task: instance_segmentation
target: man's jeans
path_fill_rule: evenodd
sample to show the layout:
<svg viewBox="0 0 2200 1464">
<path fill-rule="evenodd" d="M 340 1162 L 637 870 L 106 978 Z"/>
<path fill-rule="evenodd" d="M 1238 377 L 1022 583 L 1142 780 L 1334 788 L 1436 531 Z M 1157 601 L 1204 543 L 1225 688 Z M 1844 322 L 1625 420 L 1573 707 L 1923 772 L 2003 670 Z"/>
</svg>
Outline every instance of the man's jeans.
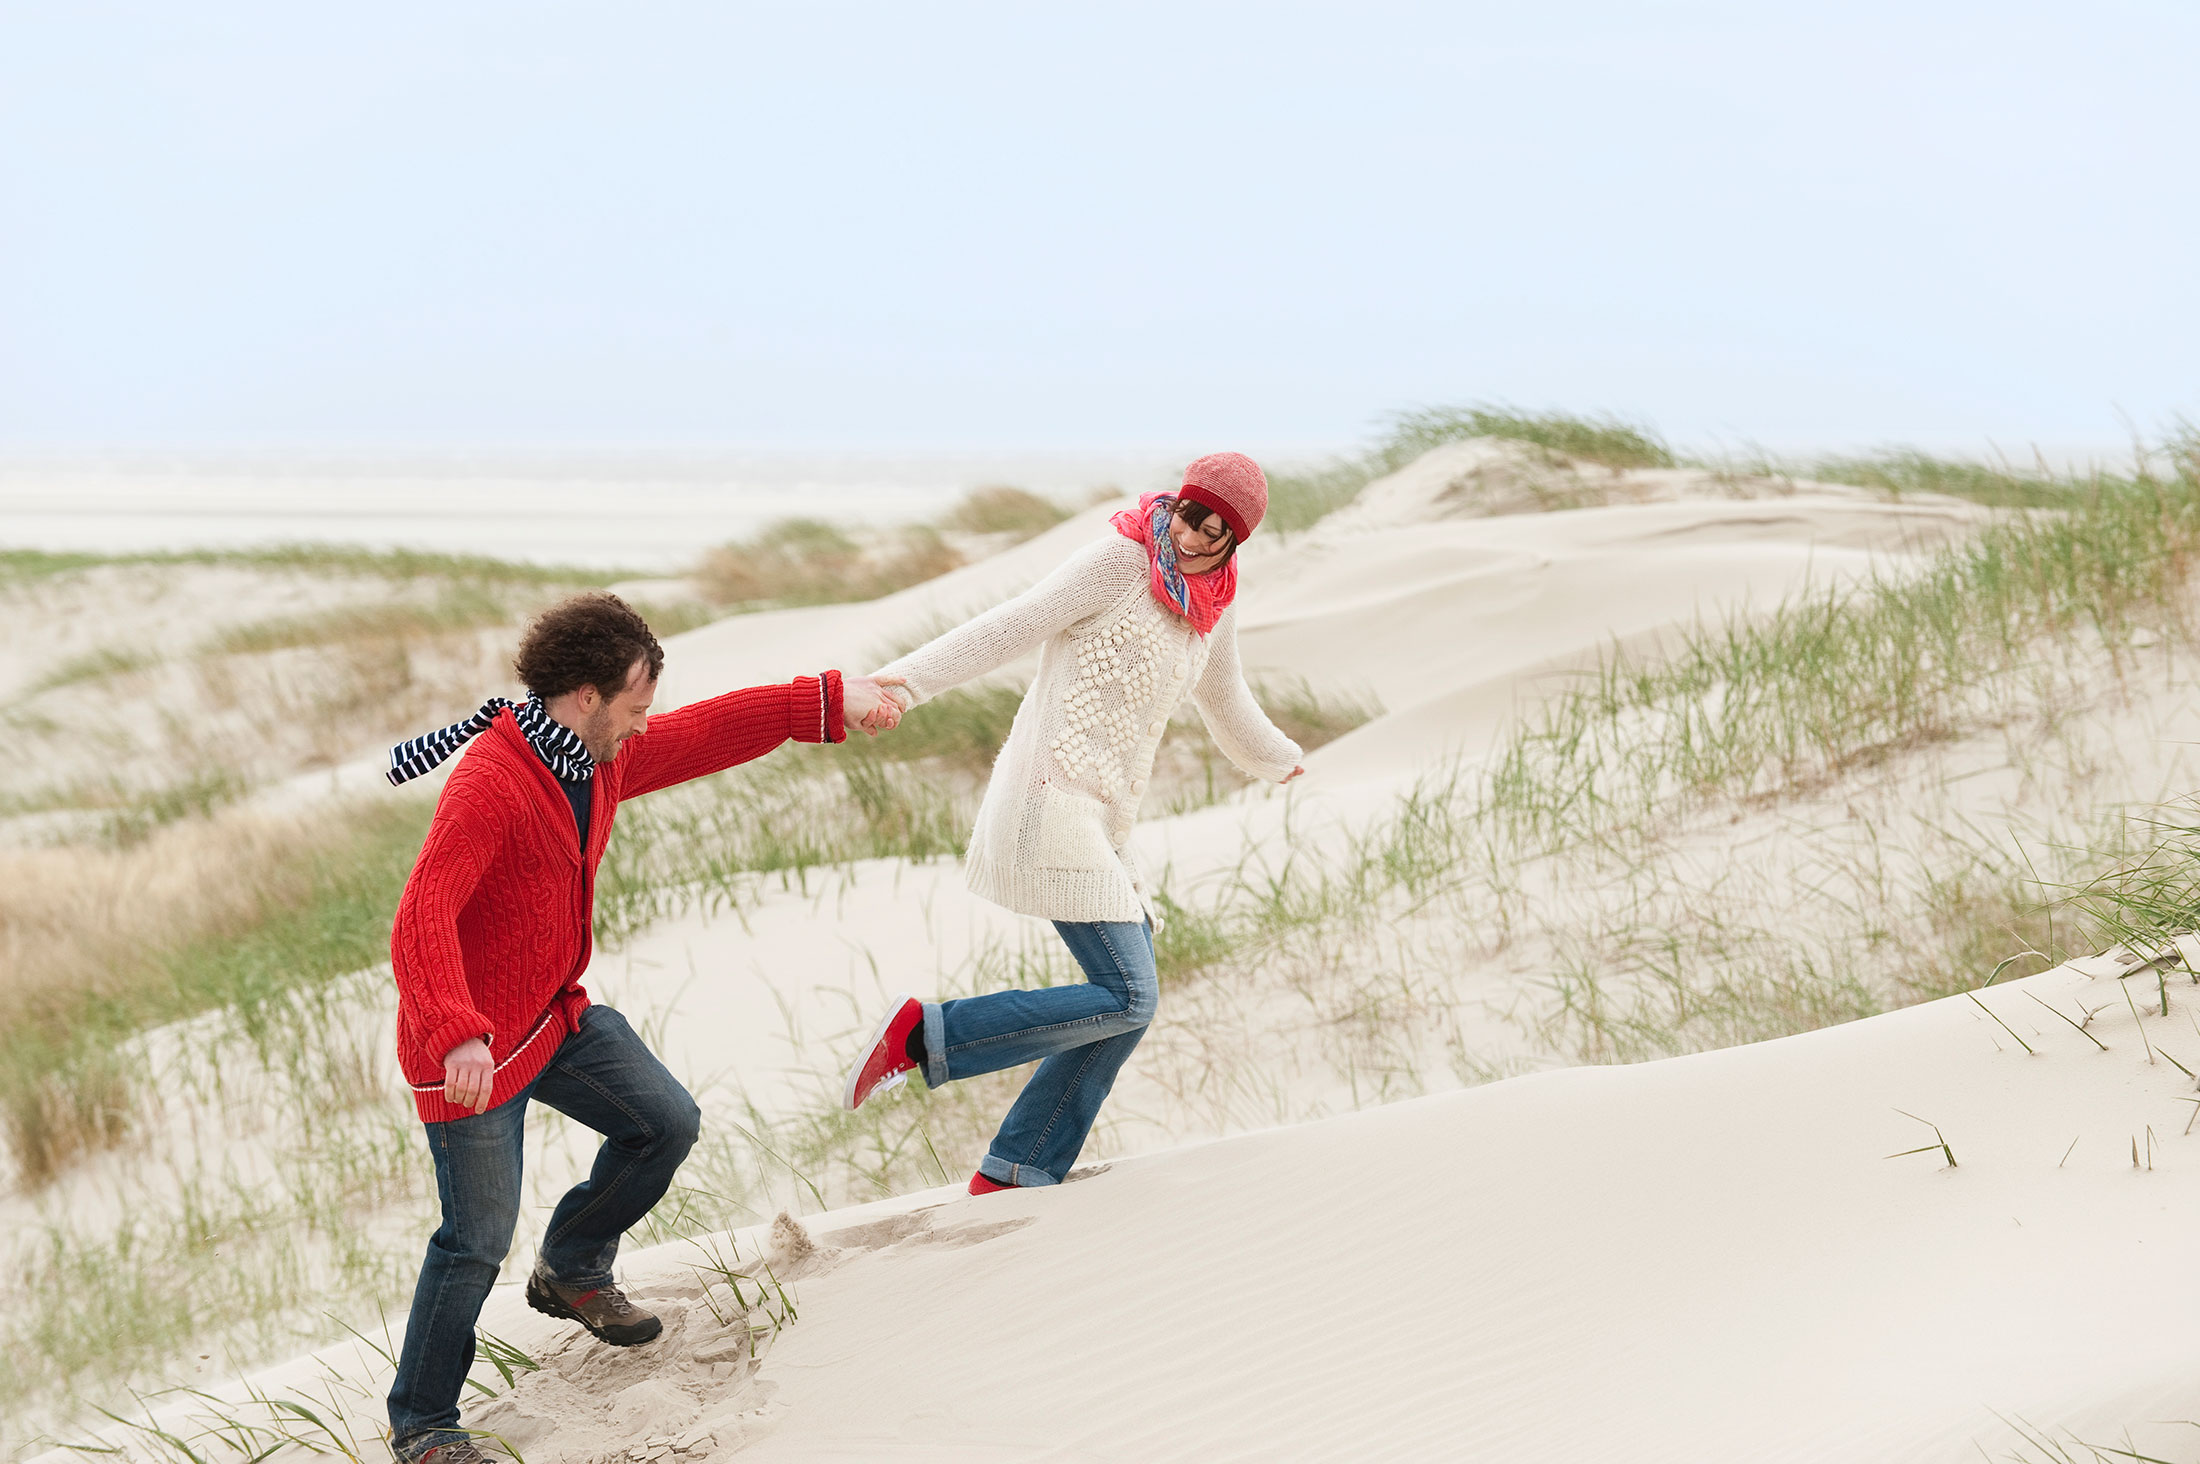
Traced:
<svg viewBox="0 0 2200 1464">
<path fill-rule="evenodd" d="M 655 1206 L 699 1134 L 700 1111 L 692 1098 L 614 1009 L 592 1005 L 530 1087 L 488 1112 L 425 1126 L 441 1203 L 442 1223 L 428 1243 L 389 1403 L 393 1450 L 401 1460 L 413 1460 L 432 1447 L 468 1437 L 458 1426 L 460 1396 L 475 1355 L 475 1325 L 511 1243 L 521 1202 L 524 1116 L 531 1097 L 606 1135 L 588 1178 L 566 1193 L 553 1212 L 539 1250 L 541 1266 L 563 1285 L 584 1289 L 609 1283 L 621 1235 Z"/>
<path fill-rule="evenodd" d="M 1087 984 L 1002 992 L 924 1005 L 927 1086 L 1043 1059 L 1013 1105 L 978 1170 L 999 1185 L 1048 1186 L 1065 1180 L 1119 1071 L 1156 1013 L 1159 991 L 1151 929 L 1145 923 L 1054 923 L 1088 978 Z"/>
</svg>

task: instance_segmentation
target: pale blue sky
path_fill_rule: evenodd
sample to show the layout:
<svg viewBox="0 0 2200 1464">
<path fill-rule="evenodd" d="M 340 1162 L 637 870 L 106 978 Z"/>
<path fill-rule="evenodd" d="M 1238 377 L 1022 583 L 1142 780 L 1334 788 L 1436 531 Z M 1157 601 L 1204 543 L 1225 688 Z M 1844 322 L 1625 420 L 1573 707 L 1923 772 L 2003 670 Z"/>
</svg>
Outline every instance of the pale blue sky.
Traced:
<svg viewBox="0 0 2200 1464">
<path fill-rule="evenodd" d="M 0 4 L 0 446 L 591 445 L 1088 448 L 1155 443 L 1309 444 L 1355 440 L 1390 408 L 1479 398 L 1641 415 L 1684 442 L 2105 442 L 2200 406 L 2199 8 L 2187 3 L 925 6 L 479 3 Z"/>
</svg>

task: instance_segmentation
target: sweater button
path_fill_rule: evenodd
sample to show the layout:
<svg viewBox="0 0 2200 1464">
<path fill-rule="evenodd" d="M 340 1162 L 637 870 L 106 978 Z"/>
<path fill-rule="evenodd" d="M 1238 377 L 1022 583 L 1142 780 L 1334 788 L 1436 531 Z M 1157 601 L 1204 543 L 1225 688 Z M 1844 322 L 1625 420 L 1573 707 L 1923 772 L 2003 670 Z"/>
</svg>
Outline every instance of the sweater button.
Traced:
<svg viewBox="0 0 2200 1464">
<path fill-rule="evenodd" d="M 1149 724 L 1148 731 L 1150 735 L 1160 735 L 1164 730 L 1164 724 L 1159 721 L 1154 721 Z"/>
<path fill-rule="evenodd" d="M 1145 790 L 1146 784 L 1145 780 L 1142 779 L 1134 781 L 1131 785 L 1132 792 L 1136 794 L 1142 794 Z"/>
</svg>

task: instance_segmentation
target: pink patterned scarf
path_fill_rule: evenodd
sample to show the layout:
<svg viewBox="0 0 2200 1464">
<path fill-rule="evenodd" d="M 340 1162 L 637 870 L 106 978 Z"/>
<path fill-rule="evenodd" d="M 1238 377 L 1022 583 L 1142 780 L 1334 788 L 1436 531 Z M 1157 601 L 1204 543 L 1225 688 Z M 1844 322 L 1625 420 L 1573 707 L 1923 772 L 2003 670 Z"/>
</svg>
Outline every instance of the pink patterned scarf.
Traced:
<svg viewBox="0 0 2200 1464">
<path fill-rule="evenodd" d="M 1215 569 L 1187 576 L 1178 569 L 1175 546 L 1169 530 L 1176 499 L 1174 494 L 1152 494 L 1142 497 L 1137 509 L 1120 511 L 1110 519 L 1118 532 L 1147 548 L 1152 577 L 1151 589 L 1157 603 L 1189 620 L 1198 634 L 1208 634 L 1234 599 L 1237 581 L 1237 566 L 1234 558 Z"/>
</svg>

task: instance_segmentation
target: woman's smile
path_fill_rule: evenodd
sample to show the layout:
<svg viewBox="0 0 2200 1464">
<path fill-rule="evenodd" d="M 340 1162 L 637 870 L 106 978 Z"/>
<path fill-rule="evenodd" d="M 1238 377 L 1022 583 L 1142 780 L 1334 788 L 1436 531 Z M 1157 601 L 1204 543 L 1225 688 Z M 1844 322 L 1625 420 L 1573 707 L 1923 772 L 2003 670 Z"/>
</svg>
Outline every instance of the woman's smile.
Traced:
<svg viewBox="0 0 2200 1464">
<path fill-rule="evenodd" d="M 1200 573 L 1213 568 L 1229 545 L 1229 537 L 1226 530 L 1219 543 L 1209 540 L 1201 528 L 1195 528 L 1176 518 L 1171 524 L 1170 529 L 1180 569 L 1188 573 Z"/>
</svg>

